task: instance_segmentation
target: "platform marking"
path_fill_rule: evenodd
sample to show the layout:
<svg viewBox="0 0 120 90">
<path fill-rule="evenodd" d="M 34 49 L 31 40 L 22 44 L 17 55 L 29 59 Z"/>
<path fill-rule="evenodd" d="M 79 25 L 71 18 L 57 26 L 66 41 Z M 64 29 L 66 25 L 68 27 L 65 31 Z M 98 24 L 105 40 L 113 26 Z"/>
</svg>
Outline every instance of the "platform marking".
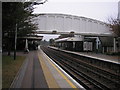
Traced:
<svg viewBox="0 0 120 90">
<path fill-rule="evenodd" d="M 60 74 L 70 85 L 72 88 L 77 88 L 65 75 L 56 67 L 53 63 L 49 61 L 51 64 Z"/>
<path fill-rule="evenodd" d="M 49 60 L 48 60 L 50 63 L 60 74 L 69 84 L 72 88 L 77 88 L 65 75 L 54 65 L 52 60 L 43 52 L 43 54 L 47 56 Z"/>
<path fill-rule="evenodd" d="M 39 54 L 41 53 L 38 53 L 38 57 L 43 70 L 47 83 L 50 89 L 51 88 L 60 88 L 56 81 L 55 80 L 51 73 L 48 69 L 41 55 Z"/>
</svg>

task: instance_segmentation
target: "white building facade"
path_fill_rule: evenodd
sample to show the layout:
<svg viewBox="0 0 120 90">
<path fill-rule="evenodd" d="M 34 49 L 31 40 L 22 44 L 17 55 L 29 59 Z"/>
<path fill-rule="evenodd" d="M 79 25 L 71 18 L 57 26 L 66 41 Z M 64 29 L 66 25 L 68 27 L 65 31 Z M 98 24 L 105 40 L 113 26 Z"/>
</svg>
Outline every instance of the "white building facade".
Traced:
<svg viewBox="0 0 120 90">
<path fill-rule="evenodd" d="M 75 16 L 71 15 L 61 14 L 41 14 L 37 17 L 37 21 L 39 28 L 38 30 L 43 31 L 47 31 L 45 32 L 50 31 L 65 32 L 70 32 L 81 33 L 85 33 L 100 34 L 109 34 L 111 33 L 109 25 L 106 24 L 106 23 L 96 20 L 84 17 Z"/>
</svg>

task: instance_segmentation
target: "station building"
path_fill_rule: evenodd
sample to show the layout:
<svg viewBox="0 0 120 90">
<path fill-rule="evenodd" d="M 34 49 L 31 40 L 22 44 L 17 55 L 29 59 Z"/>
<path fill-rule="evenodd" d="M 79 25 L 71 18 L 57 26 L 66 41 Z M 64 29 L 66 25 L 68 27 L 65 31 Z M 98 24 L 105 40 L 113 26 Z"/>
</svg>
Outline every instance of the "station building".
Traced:
<svg viewBox="0 0 120 90">
<path fill-rule="evenodd" d="M 113 48 L 114 44 L 113 40 L 114 42 L 114 37 L 108 36 L 110 37 L 87 37 L 79 35 L 75 35 L 74 37 L 69 37 L 55 40 L 55 46 L 60 48 L 68 50 L 76 51 L 89 52 L 87 51 L 91 52 L 108 53 L 106 52 L 110 53 L 114 52 L 114 46 Z"/>
</svg>

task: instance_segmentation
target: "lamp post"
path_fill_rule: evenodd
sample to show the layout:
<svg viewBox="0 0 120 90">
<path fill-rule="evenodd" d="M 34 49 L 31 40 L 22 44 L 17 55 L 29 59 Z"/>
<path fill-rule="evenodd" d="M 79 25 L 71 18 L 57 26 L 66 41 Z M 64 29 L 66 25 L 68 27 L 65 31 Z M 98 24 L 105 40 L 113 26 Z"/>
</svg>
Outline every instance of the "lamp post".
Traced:
<svg viewBox="0 0 120 90">
<path fill-rule="evenodd" d="M 14 52 L 14 60 L 16 60 L 16 51 L 17 39 L 17 25 L 16 23 L 15 35 L 15 39 Z"/>
</svg>

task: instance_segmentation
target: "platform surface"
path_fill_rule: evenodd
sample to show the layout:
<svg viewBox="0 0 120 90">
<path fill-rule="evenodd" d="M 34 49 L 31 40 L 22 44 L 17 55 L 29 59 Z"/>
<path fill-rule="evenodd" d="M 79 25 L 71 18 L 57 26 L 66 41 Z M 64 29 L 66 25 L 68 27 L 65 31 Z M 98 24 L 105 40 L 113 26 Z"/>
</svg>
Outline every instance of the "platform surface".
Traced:
<svg viewBox="0 0 120 90">
<path fill-rule="evenodd" d="M 79 88 L 79 90 L 85 90 L 84 88 L 71 77 L 63 70 L 53 61 L 39 48 L 39 50 L 35 51 L 30 51 L 28 54 L 26 59 L 22 65 L 13 82 L 12 83 L 10 88 L 64 88 L 62 89 L 67 88 Z"/>
</svg>

